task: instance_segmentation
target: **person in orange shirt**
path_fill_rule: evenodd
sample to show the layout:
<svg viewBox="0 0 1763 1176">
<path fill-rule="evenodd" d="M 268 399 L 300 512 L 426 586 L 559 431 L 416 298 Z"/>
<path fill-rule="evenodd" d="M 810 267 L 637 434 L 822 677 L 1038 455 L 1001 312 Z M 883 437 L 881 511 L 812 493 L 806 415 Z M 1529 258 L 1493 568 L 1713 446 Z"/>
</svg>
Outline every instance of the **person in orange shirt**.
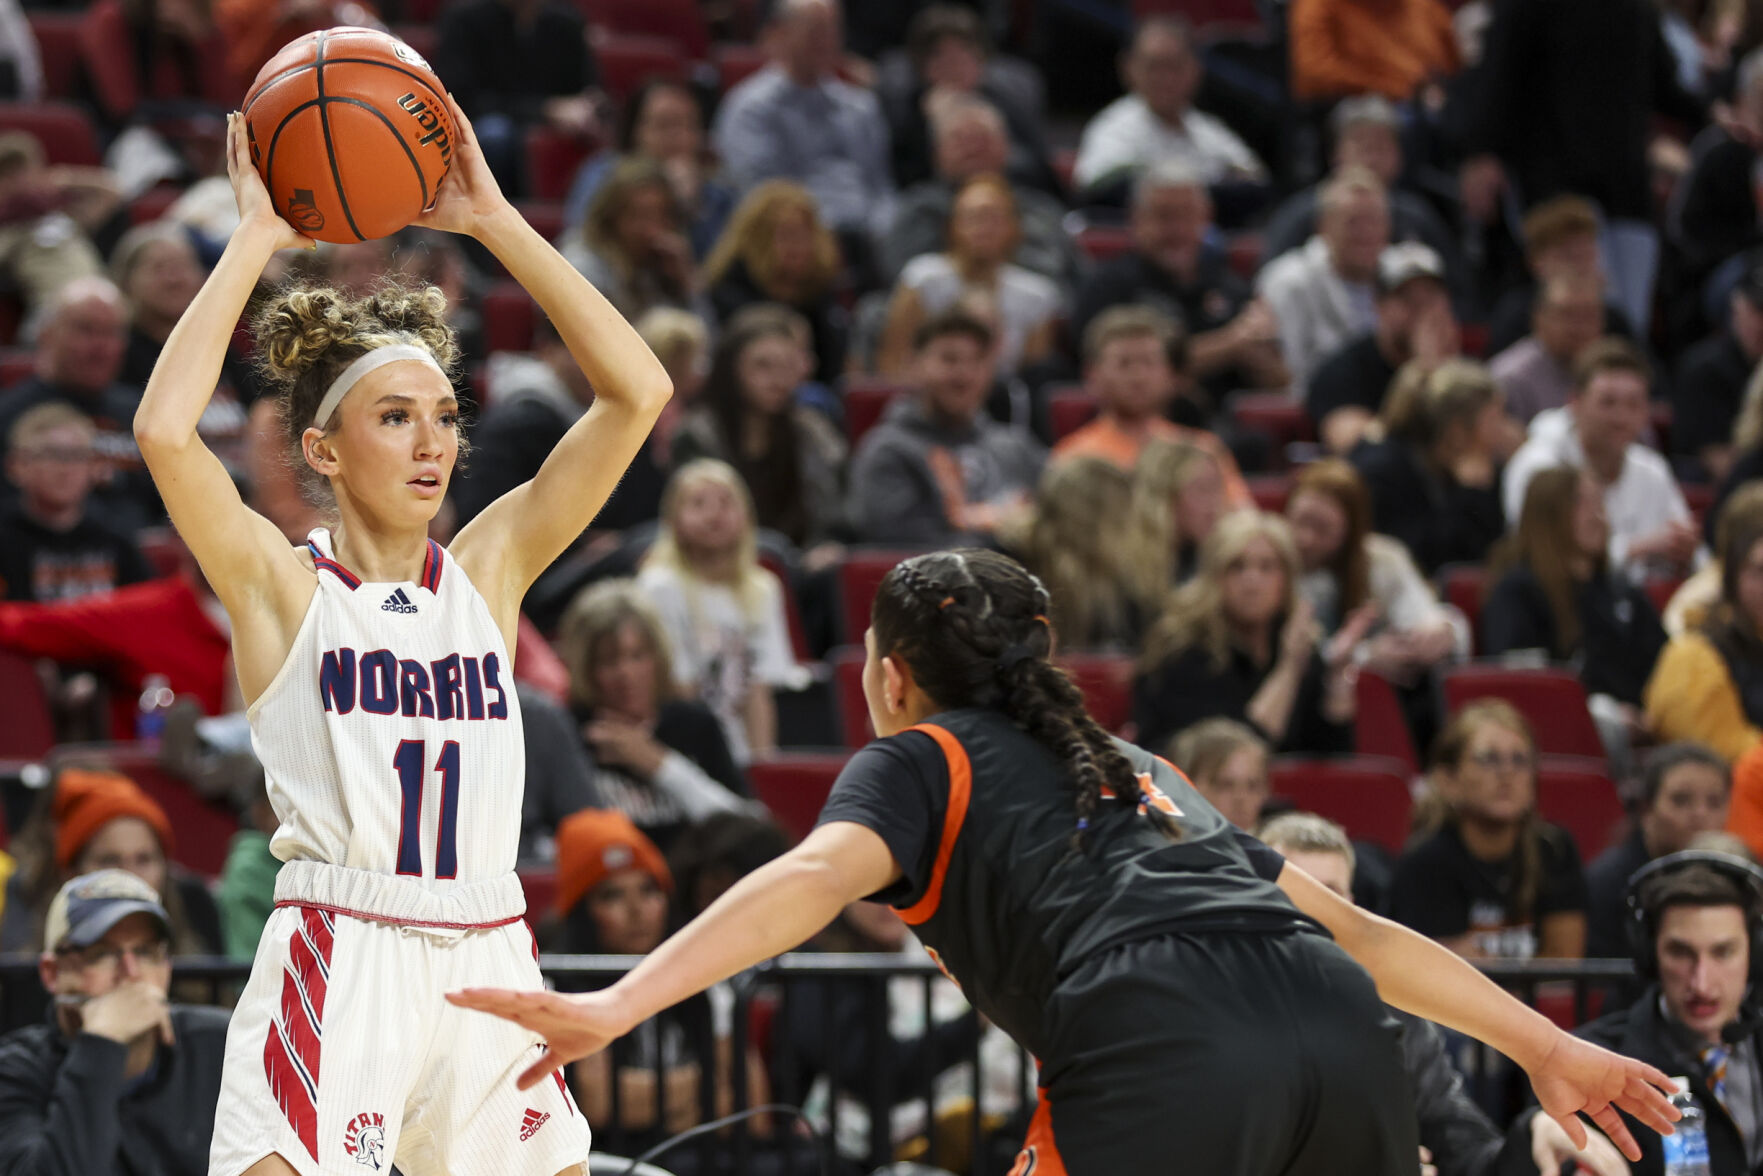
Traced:
<svg viewBox="0 0 1763 1176">
<path fill-rule="evenodd" d="M 1177 425 L 1165 416 L 1184 379 L 1185 333 L 1170 317 L 1150 307 L 1123 304 L 1100 313 L 1084 334 L 1085 383 L 1101 404 L 1098 418 L 1062 439 L 1053 451 L 1055 458 L 1083 455 L 1102 457 L 1130 473 L 1148 440 L 1188 441 L 1214 455 L 1224 479 L 1226 500 L 1231 509 L 1252 504 L 1249 490 L 1229 449 L 1212 432 Z"/>
<path fill-rule="evenodd" d="M 1450 9 L 1440 0 L 1290 0 L 1289 17 L 1293 93 L 1300 99 L 1324 99 L 1374 92 L 1399 102 L 1409 100 L 1426 82 L 1456 73 L 1461 65 Z"/>
</svg>

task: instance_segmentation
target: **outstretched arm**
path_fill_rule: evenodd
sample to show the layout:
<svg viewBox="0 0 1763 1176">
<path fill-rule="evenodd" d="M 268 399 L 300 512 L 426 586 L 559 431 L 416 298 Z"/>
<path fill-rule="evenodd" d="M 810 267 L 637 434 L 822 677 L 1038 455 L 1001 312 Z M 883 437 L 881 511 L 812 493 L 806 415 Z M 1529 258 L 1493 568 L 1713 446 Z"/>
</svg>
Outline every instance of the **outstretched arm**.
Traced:
<svg viewBox="0 0 1763 1176">
<path fill-rule="evenodd" d="M 453 165 L 433 209 L 415 223 L 428 227 L 473 236 L 489 249 L 547 314 L 596 393 L 590 409 L 564 434 L 532 480 L 509 491 L 479 513 L 457 536 L 451 549 L 508 630 L 520 602 L 535 579 L 591 524 L 642 446 L 673 389 L 664 368 L 618 311 L 523 219 L 499 191 L 464 113 L 449 99 L 459 138 Z"/>
<path fill-rule="evenodd" d="M 547 1050 L 518 1080 L 525 1090 L 568 1063 L 600 1050 L 641 1022 L 716 983 L 797 946 L 828 925 L 846 905 L 886 887 L 900 874 L 883 839 L 866 827 L 848 822 L 831 822 L 820 827 L 792 851 L 749 874 L 611 988 L 579 995 L 472 988 L 447 994 L 453 1004 L 503 1016 L 545 1037 Z"/>
<path fill-rule="evenodd" d="M 1658 1070 L 1565 1034 L 1540 1014 L 1503 991 L 1465 961 L 1437 943 L 1388 920 L 1372 915 L 1335 895 L 1298 868 L 1287 864 L 1277 883 L 1300 910 L 1321 922 L 1348 953 L 1371 974 L 1383 999 L 1391 1005 L 1478 1038 L 1515 1060 L 1528 1072 L 1543 1109 L 1564 1128 L 1577 1146 L 1584 1147 L 1588 1138 L 1577 1113 L 1588 1115 L 1631 1159 L 1639 1159 L 1639 1147 L 1616 1111 L 1626 1111 L 1650 1127 L 1668 1134 L 1675 1115 L 1664 1092 L 1672 1089 L 1668 1078 Z"/>
<path fill-rule="evenodd" d="M 197 425 L 215 390 L 233 330 L 270 257 L 280 249 L 314 247 L 275 213 L 268 193 L 250 160 L 240 117 L 232 115 L 227 130 L 228 168 L 241 218 L 216 267 L 172 331 L 153 370 L 133 422 L 138 446 L 173 522 L 231 616 L 248 655 L 239 667 L 248 698 L 252 696 L 254 625 L 259 618 L 297 612 L 304 602 L 262 608 L 273 592 L 294 592 L 299 581 L 284 574 L 299 565 L 286 539 L 275 526 L 245 505 L 228 471 L 198 436 Z M 264 654 L 272 665 L 280 664 L 273 652 Z"/>
</svg>

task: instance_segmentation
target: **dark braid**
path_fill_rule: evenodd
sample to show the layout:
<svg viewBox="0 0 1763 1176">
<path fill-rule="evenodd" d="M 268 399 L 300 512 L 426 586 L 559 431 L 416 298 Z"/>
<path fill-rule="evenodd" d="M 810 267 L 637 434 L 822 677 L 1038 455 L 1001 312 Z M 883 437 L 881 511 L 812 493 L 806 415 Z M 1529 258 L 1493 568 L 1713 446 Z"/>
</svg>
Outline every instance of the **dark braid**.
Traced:
<svg viewBox="0 0 1763 1176">
<path fill-rule="evenodd" d="M 1142 791 L 1136 770 L 1087 711 L 1080 691 L 1065 673 L 1050 662 L 1053 635 L 1047 618 L 1052 606 L 1044 585 L 1011 559 L 994 552 L 970 549 L 913 557 L 891 570 L 879 588 L 871 617 L 877 654 L 901 657 L 910 667 L 917 686 L 941 708 L 988 707 L 999 710 L 1064 763 L 1076 788 L 1077 825 L 1072 847 L 1082 851 L 1106 790 L 1131 802 Z M 1153 806 L 1146 810 L 1177 838 L 1179 828 Z"/>
</svg>

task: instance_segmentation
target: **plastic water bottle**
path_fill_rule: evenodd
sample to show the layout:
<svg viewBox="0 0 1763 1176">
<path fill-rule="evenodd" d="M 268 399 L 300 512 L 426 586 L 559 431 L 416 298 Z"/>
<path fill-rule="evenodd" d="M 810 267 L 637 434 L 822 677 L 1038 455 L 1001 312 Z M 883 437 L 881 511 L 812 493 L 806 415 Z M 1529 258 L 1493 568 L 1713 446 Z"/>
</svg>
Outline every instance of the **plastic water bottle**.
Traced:
<svg viewBox="0 0 1763 1176">
<path fill-rule="evenodd" d="M 1664 1176 L 1711 1176 L 1705 1114 L 1688 1087 L 1687 1078 L 1674 1078 L 1678 1090 L 1671 1100 L 1681 1113 L 1673 1134 L 1662 1136 Z"/>
<path fill-rule="evenodd" d="M 162 734 L 166 711 L 175 703 L 175 695 L 170 686 L 169 678 L 162 674 L 151 674 L 145 678 L 139 702 L 136 724 L 136 739 L 145 742 L 156 743 Z"/>
</svg>

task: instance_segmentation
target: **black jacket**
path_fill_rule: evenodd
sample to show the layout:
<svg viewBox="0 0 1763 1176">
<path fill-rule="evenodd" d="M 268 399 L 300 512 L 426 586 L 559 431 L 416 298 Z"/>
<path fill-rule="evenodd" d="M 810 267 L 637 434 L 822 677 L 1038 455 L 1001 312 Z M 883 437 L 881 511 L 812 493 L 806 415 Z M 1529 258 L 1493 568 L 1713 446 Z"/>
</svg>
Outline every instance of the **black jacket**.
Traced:
<svg viewBox="0 0 1763 1176">
<path fill-rule="evenodd" d="M 1629 1007 L 1609 1014 L 1579 1029 L 1576 1035 L 1622 1054 L 1653 1065 L 1672 1077 L 1687 1077 L 1694 1097 L 1705 1113 L 1711 1176 L 1742 1176 L 1763 1172 L 1763 1166 L 1753 1169 L 1746 1167 L 1744 1142 L 1736 1125 L 1716 1101 L 1702 1077 L 1701 1065 L 1690 1051 L 1673 1040 L 1659 1010 L 1659 987 L 1654 983 Z M 1622 1117 L 1642 1149 L 1642 1159 L 1631 1163 L 1632 1176 L 1663 1176 L 1663 1150 L 1660 1136 L 1625 1113 Z"/>
<path fill-rule="evenodd" d="M 149 1073 L 131 1083 L 124 1076 L 126 1046 L 87 1033 L 68 1038 L 52 1023 L 34 1025 L 0 1038 L 0 1176 L 203 1176 L 207 1171 L 229 1014 L 214 1008 L 175 1006 L 170 1010 L 176 1045 L 161 1048 Z"/>
<path fill-rule="evenodd" d="M 1595 575 L 1575 592 L 1581 633 L 1575 649 L 1560 648 L 1555 616 L 1540 582 L 1529 567 L 1521 564 L 1508 570 L 1493 586 L 1481 610 L 1481 652 L 1492 657 L 1516 650 L 1543 649 L 1554 659 L 1572 662 L 1588 693 L 1608 695 L 1637 707 L 1667 637 L 1648 595 L 1626 581 L 1610 575 Z"/>
<path fill-rule="evenodd" d="M 1481 562 L 1505 530 L 1497 473 L 1489 487 L 1477 488 L 1460 485 L 1449 475 L 1432 471 L 1416 451 L 1398 441 L 1361 443 L 1349 458 L 1364 480 L 1372 500 L 1374 530 L 1404 542 L 1424 575 L 1432 575 L 1449 562 Z"/>
<path fill-rule="evenodd" d="M 1530 1157 L 1530 1123 L 1535 1110 L 1520 1114 L 1504 1137 L 1483 1110 L 1466 1094 L 1461 1076 L 1447 1055 L 1444 1036 L 1435 1024 L 1393 1008 L 1390 1013 L 1402 1026 L 1401 1044 L 1404 1069 L 1412 1088 L 1421 1144 L 1431 1151 L 1440 1176 L 1535 1176 L 1537 1169 Z"/>
</svg>

